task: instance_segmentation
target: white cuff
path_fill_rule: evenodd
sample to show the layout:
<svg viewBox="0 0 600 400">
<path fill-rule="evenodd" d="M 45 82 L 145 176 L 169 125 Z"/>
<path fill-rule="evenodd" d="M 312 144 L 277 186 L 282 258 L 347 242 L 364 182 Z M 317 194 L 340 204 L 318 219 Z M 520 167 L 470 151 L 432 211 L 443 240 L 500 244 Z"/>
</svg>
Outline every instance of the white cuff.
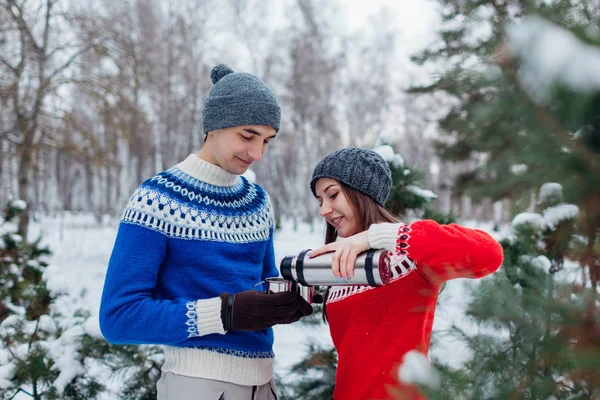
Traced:
<svg viewBox="0 0 600 400">
<path fill-rule="evenodd" d="M 373 249 L 383 249 L 394 252 L 396 247 L 396 243 L 399 227 L 403 224 L 397 223 L 378 223 L 370 226 L 368 232 L 369 247 Z"/>
<path fill-rule="evenodd" d="M 221 316 L 221 311 L 222 301 L 220 297 L 214 297 L 216 298 L 205 299 L 196 301 L 196 320 L 198 335 L 202 336 L 215 333 L 225 334 L 225 332 Z"/>
</svg>

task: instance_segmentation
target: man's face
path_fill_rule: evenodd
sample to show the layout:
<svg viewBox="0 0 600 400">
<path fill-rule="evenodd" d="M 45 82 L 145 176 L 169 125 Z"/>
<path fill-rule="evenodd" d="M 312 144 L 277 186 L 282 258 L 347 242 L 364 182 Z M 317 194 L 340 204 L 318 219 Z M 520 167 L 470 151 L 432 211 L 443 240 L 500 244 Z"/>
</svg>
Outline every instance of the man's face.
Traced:
<svg viewBox="0 0 600 400">
<path fill-rule="evenodd" d="M 219 166 L 232 174 L 240 175 L 246 172 L 250 165 L 261 159 L 267 148 L 269 142 L 276 136 L 276 132 L 273 127 L 261 125 L 248 125 L 244 126 L 227 128 L 208 132 L 205 146 L 208 151 L 205 155 L 208 161 Z"/>
</svg>

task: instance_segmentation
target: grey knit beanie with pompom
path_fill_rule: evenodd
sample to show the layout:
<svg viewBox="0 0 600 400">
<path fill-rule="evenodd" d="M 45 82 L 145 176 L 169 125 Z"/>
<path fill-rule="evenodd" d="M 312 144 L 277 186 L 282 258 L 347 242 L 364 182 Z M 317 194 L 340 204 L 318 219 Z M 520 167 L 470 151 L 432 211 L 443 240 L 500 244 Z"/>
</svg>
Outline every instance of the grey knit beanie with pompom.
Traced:
<svg viewBox="0 0 600 400">
<path fill-rule="evenodd" d="M 377 203 L 383 207 L 389 195 L 392 183 L 391 171 L 387 162 L 377 153 L 371 150 L 356 148 L 344 148 L 331 153 L 318 163 L 314 170 L 310 184 L 311 189 L 316 198 L 316 183 L 321 178 L 329 178 L 334 179 L 370 197 Z"/>
<path fill-rule="evenodd" d="M 272 91 L 257 77 L 248 73 L 236 73 L 228 65 L 220 64 L 212 68 L 211 75 L 213 86 L 205 101 L 202 116 L 204 133 L 214 130 L 247 125 L 259 125 L 272 126 L 278 133 L 280 126 L 280 108 Z"/>
</svg>

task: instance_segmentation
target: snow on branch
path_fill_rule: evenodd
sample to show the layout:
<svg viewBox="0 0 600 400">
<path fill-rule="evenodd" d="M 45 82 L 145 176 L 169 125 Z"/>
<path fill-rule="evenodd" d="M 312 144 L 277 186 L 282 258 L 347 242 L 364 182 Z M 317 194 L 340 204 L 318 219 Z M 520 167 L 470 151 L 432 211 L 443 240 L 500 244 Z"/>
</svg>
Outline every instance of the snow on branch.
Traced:
<svg viewBox="0 0 600 400">
<path fill-rule="evenodd" d="M 516 215 L 513 219 L 512 223 L 513 227 L 517 227 L 519 225 L 529 223 L 543 230 L 555 230 L 558 224 L 562 221 L 574 218 L 578 214 L 579 210 L 578 207 L 572 204 L 560 204 L 556 206 L 547 208 L 541 212 L 543 214 L 525 212 Z"/>
<path fill-rule="evenodd" d="M 562 186 L 558 183 L 551 182 L 547 182 L 542 185 L 540 189 L 539 196 L 539 201 L 542 202 L 546 201 L 553 197 L 562 198 Z"/>
<path fill-rule="evenodd" d="M 395 157 L 395 153 L 393 149 L 390 145 L 383 145 L 373 149 L 373 152 L 374 151 L 380 155 L 386 162 L 390 163 L 394 161 Z"/>
<path fill-rule="evenodd" d="M 436 194 L 429 190 L 422 189 L 416 186 L 412 185 L 408 185 L 407 187 L 406 185 L 406 190 L 407 190 L 418 196 L 423 198 L 429 201 L 437 198 Z"/>
<path fill-rule="evenodd" d="M 512 222 L 512 227 L 516 227 L 520 225 L 529 223 L 537 227 L 541 227 L 543 223 L 543 216 L 537 213 L 525 212 L 517 214 L 513 219 Z"/>
<path fill-rule="evenodd" d="M 579 92 L 590 92 L 600 89 L 600 75 L 597 70 L 600 63 L 600 48 L 583 43 L 573 33 L 538 16 L 529 16 L 507 27 L 508 44 L 512 52 L 518 55 L 521 61 L 519 73 L 520 79 L 538 102 L 546 103 L 549 99 L 551 89 L 554 84 L 560 84 Z"/>
<path fill-rule="evenodd" d="M 437 372 L 431 365 L 427 357 L 423 353 L 413 350 L 405 354 L 402 365 L 400 366 L 398 374 L 399 380 L 408 384 L 416 384 L 435 388 L 439 386 L 439 377 Z"/>
<path fill-rule="evenodd" d="M 579 210 L 578 207 L 572 204 L 561 204 L 556 206 L 548 208 L 543 211 L 544 222 L 543 227 L 550 230 L 554 230 L 558 224 L 562 221 L 574 218 L 578 214 Z"/>
<path fill-rule="evenodd" d="M 531 265 L 536 268 L 544 272 L 548 272 L 551 269 L 552 265 L 551 261 L 545 256 L 541 255 L 536 257 L 531 260 Z"/>
<path fill-rule="evenodd" d="M 18 199 L 11 202 L 10 201 L 10 206 L 16 209 L 16 210 L 23 211 L 27 208 L 27 204 L 25 201 Z"/>
</svg>

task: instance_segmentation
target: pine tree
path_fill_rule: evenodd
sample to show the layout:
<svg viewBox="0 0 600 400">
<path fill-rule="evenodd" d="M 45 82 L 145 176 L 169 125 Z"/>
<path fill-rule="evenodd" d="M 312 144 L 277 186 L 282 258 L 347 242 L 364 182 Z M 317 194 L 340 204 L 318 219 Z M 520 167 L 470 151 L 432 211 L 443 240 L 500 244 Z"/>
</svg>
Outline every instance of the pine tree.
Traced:
<svg viewBox="0 0 600 400">
<path fill-rule="evenodd" d="M 395 152 L 385 132 L 382 132 L 378 138 L 374 150 L 386 160 L 390 168 L 392 176 L 392 185 L 389 196 L 385 205 L 386 209 L 399 218 L 405 220 L 412 218 L 433 219 L 440 223 L 447 224 L 455 222 L 456 218 L 451 212 L 447 214 L 437 211 L 433 204 L 435 199 L 437 199 L 437 195 L 431 191 L 420 188 L 419 184 L 424 175 L 419 170 L 411 166 L 406 165 L 404 159 L 401 154 Z"/>
<path fill-rule="evenodd" d="M 505 260 L 501 271 L 477 286 L 466 314 L 481 327 L 478 334 L 468 334 L 455 326 L 452 333 L 467 343 L 473 354 L 462 369 L 455 370 L 444 364 L 442 359 L 436 363 L 442 377 L 442 385 L 436 389 L 422 387 L 431 399 L 593 399 L 600 395 L 600 312 L 595 304 L 598 300 L 598 292 L 580 279 L 580 273 L 585 271 L 576 260 L 585 250 L 585 241 L 577 234 L 578 226 L 583 222 L 578 207 L 562 202 L 560 184 L 545 184 L 540 193 L 539 213 L 524 213 L 517 215 L 513 221 L 513 233 L 501 242 L 505 253 Z M 575 273 L 578 279 L 567 279 Z M 548 187 L 555 187 L 550 193 Z"/>
<path fill-rule="evenodd" d="M 447 158 L 467 159 L 476 153 L 483 162 L 461 183 L 479 197 L 512 198 L 516 208 L 522 207 L 519 197 L 533 191 L 543 182 L 548 182 L 534 196 L 537 213 L 520 213 L 513 219 L 513 233 L 501 242 L 506 255 L 501 270 L 477 286 L 466 314 L 481 328 L 478 333 L 470 334 L 456 327 L 452 331 L 468 345 L 472 353 L 462 368 L 453 369 L 440 360 L 434 360 L 442 379 L 438 387 L 421 387 L 430 399 L 593 399 L 600 397 L 600 295 L 600 84 L 581 78 L 595 73 L 594 65 L 600 65 L 600 39 L 588 27 L 600 25 L 600 5 L 596 2 L 494 2 L 447 2 L 445 18 L 455 24 L 443 32 L 445 42 L 443 50 L 422 54 L 422 60 L 470 60 L 471 68 L 459 63 L 432 86 L 416 91 L 443 90 L 457 97 L 458 103 L 441 122 L 442 130 L 454 139 L 440 147 Z M 469 29 L 482 19 L 486 15 L 492 28 L 492 36 L 478 41 Z M 560 41 L 573 52 L 568 60 L 547 46 Z M 498 66 L 492 80 L 474 59 L 493 69 L 493 62 Z M 533 5 L 538 6 L 536 15 L 527 15 Z M 577 64 L 577 57 L 583 57 L 587 64 Z"/>
<path fill-rule="evenodd" d="M 118 377 L 122 385 L 118 394 L 119 398 L 134 400 L 154 400 L 157 396 L 156 386 L 164 359 L 163 352 L 159 346 L 151 345 L 141 345 L 137 346 L 131 345 L 112 345 L 102 338 L 82 334 L 80 352 L 83 357 L 95 359 Z"/>
<path fill-rule="evenodd" d="M 282 400 L 293 400 L 297 399 L 316 400 L 330 400 L 333 395 L 337 365 L 337 353 L 335 348 L 324 348 L 314 343 L 309 343 L 307 350 L 307 355 L 303 360 L 293 366 L 290 372 L 299 378 L 291 384 L 285 384 L 279 376 L 277 380 L 277 385 L 280 392 L 278 397 Z"/>
<path fill-rule="evenodd" d="M 388 200 L 386 202 L 386 209 L 394 215 L 402 218 L 406 217 L 410 210 L 421 210 L 432 200 L 437 197 L 432 192 L 423 190 L 418 187 L 418 183 L 423 177 L 421 172 L 415 169 L 406 167 L 402 158 L 398 153 L 391 162 L 388 161 L 392 175 L 392 186 Z"/>
<path fill-rule="evenodd" d="M 476 1 L 454 0 L 441 2 L 444 25 L 440 34 L 443 42 L 437 47 L 432 47 L 413 58 L 418 64 L 433 64 L 438 66 L 439 76 L 431 85 L 411 88 L 412 93 L 443 93 L 453 100 L 453 105 L 438 123 L 444 136 L 436 143 L 441 157 L 450 161 L 477 160 L 476 167 L 457 178 L 455 191 L 472 195 L 476 199 L 490 198 L 494 200 L 505 198 L 518 199 L 521 195 L 527 200 L 534 188 L 546 181 L 561 181 L 558 176 L 549 177 L 547 173 L 553 169 L 556 176 L 562 172 L 555 169 L 556 161 L 564 158 L 563 145 L 569 145 L 570 136 L 564 127 L 574 133 L 585 124 L 598 124 L 597 114 L 600 98 L 596 93 L 581 94 L 558 87 L 551 88 L 558 94 L 547 108 L 540 108 L 523 94 L 523 85 L 515 76 L 516 63 L 501 63 L 508 24 L 522 19 L 524 15 L 534 14 L 569 29 L 584 42 L 597 44 L 599 40 L 590 27 L 598 26 L 600 10 L 597 2 L 565 1 L 502 1 L 492 0 Z M 556 119 L 565 123 L 561 130 L 554 123 Z M 552 60 L 538 60 L 542 63 L 552 64 Z M 533 113 L 537 113 L 539 118 L 532 118 Z M 546 140 L 551 136 L 558 140 Z"/>
<path fill-rule="evenodd" d="M 17 200 L 9 203 L 5 214 L 0 223 L 0 368 L 4 373 L 1 393 L 11 396 L 18 391 L 23 391 L 35 399 L 78 399 L 93 398 L 104 388 L 95 377 L 87 375 L 83 369 L 75 370 L 60 370 L 63 353 L 75 360 L 78 354 L 68 354 L 72 349 L 67 341 L 69 329 L 61 324 L 60 316 L 52 308 L 52 304 L 55 299 L 48 289 L 43 274 L 48 265 L 47 258 L 50 254 L 50 250 L 40 244 L 41 238 L 29 244 L 20 234 L 15 220 L 26 208 L 26 203 Z M 74 324 L 82 324 L 82 320 L 75 315 Z"/>
<path fill-rule="evenodd" d="M 84 310 L 78 310 L 72 315 L 63 315 L 57 305 L 63 294 L 52 293 L 48 288 L 44 273 L 48 266 L 49 249 L 41 245 L 41 237 L 29 244 L 20 234 L 15 219 L 27 208 L 23 200 L 10 202 L 0 222 L 0 395 L 10 399 L 19 392 L 24 392 L 34 399 L 93 399 L 106 392 L 107 388 L 101 380 L 100 372 L 105 375 L 118 374 L 123 386 L 117 394 L 119 398 L 148 400 L 156 398 L 156 384 L 162 362 L 162 354 L 157 346 L 114 346 L 109 344 L 98 334 L 91 333 L 86 327 L 90 319 L 90 313 Z"/>
</svg>

